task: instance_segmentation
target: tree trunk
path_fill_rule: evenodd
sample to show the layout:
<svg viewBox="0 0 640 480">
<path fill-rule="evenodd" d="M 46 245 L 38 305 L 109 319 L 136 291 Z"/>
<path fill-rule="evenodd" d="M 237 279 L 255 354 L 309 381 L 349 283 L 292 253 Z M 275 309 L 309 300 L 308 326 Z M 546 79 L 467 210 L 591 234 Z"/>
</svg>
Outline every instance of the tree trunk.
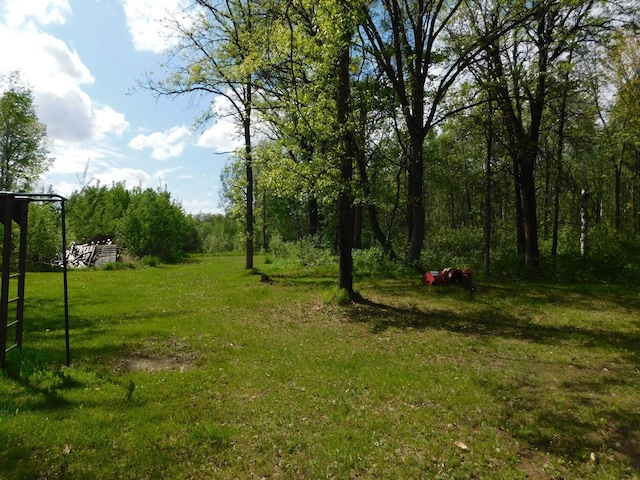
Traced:
<svg viewBox="0 0 640 480">
<path fill-rule="evenodd" d="M 251 134 L 250 128 L 251 124 L 250 119 L 250 108 L 247 108 L 249 112 L 244 122 L 245 155 L 246 187 L 246 216 L 245 221 L 246 249 L 246 257 L 245 268 L 248 270 L 253 269 L 254 243 L 254 225 L 253 200 L 254 190 L 253 185 L 254 181 L 253 176 L 252 153 Z"/>
<path fill-rule="evenodd" d="M 345 36 L 342 40 L 338 61 L 337 88 L 336 96 L 337 104 L 337 117 L 340 134 L 341 155 L 340 164 L 340 174 L 341 182 L 338 203 L 338 217 L 339 273 L 338 286 L 345 291 L 351 298 L 354 294 L 353 283 L 353 262 L 352 251 L 353 231 L 352 186 L 354 147 L 354 143 L 350 134 L 348 118 L 349 114 L 350 80 L 349 70 L 350 60 L 350 55 L 348 37 Z"/>
<path fill-rule="evenodd" d="M 268 251 L 267 225 L 267 212 L 266 195 L 266 191 L 263 191 L 262 194 L 262 248 L 264 252 Z"/>
<path fill-rule="evenodd" d="M 358 204 L 353 207 L 353 240 L 352 247 L 355 249 L 362 249 L 362 241 L 363 219 L 363 208 L 361 204 Z"/>
<path fill-rule="evenodd" d="M 552 238 L 552 248 L 551 255 L 555 257 L 557 255 L 558 241 L 558 236 L 560 201 L 561 185 L 563 165 L 564 137 L 564 132 L 566 120 L 566 116 L 568 93 L 569 70 L 567 69 L 564 74 L 564 85 L 559 114 L 558 145 L 556 154 L 557 170 L 557 177 L 555 182 L 554 193 L 553 227 Z"/>
<path fill-rule="evenodd" d="M 385 235 L 381 228 L 379 221 L 377 209 L 372 200 L 371 186 L 369 180 L 366 167 L 366 162 L 361 150 L 359 150 L 356 156 L 356 161 L 358 168 L 360 180 L 364 195 L 367 200 L 367 209 L 372 230 L 375 240 L 382 245 L 384 254 L 389 254 L 390 259 L 395 259 L 396 255 L 392 248 L 390 240 Z"/>
<path fill-rule="evenodd" d="M 492 223 L 492 198 L 491 194 L 492 184 L 492 169 L 493 147 L 493 135 L 492 110 L 490 104 L 489 111 L 489 123 L 486 135 L 486 149 L 485 184 L 484 215 L 484 240 L 483 253 L 484 273 L 489 276 L 491 268 L 491 261 L 490 257 L 491 249 Z"/>
<path fill-rule="evenodd" d="M 529 162 L 522 166 L 520 173 L 522 197 L 522 215 L 523 223 L 524 245 L 525 265 L 530 266 L 537 266 L 539 262 L 538 232 L 537 223 L 537 217 L 536 196 L 534 172 L 534 166 L 533 162 Z"/>
<path fill-rule="evenodd" d="M 635 148 L 635 167 L 633 180 L 632 193 L 632 203 L 633 225 L 633 232 L 637 234 L 640 230 L 640 214 L 638 206 L 639 196 L 639 186 L 638 181 L 640 177 L 640 148 Z"/>
<path fill-rule="evenodd" d="M 309 227 L 308 231 L 310 236 L 316 236 L 320 231 L 320 220 L 318 202 L 316 196 L 311 196 L 308 200 L 308 215 Z"/>
<path fill-rule="evenodd" d="M 581 255 L 584 257 L 588 256 L 589 250 L 589 241 L 588 237 L 589 231 L 589 215 L 588 208 L 590 193 L 587 189 L 582 189 L 581 194 L 580 222 L 581 226 L 580 235 L 580 243 Z"/>
<path fill-rule="evenodd" d="M 524 255 L 525 251 L 525 240 L 523 215 L 523 204 L 521 184 L 521 178 L 520 169 L 517 162 L 514 162 L 515 175 L 514 180 L 515 203 L 516 217 L 516 233 L 517 251 L 519 255 Z"/>
<path fill-rule="evenodd" d="M 423 172 L 424 168 L 423 151 L 423 139 L 422 135 L 414 134 L 411 137 L 411 157 L 409 162 L 408 183 L 408 196 L 407 200 L 408 212 L 408 223 L 410 227 L 408 234 L 409 245 L 408 246 L 408 258 L 409 262 L 417 262 L 420 258 L 424 240 L 425 226 L 425 210 L 424 197 Z"/>
<path fill-rule="evenodd" d="M 615 208 L 614 227 L 616 231 L 619 231 L 621 227 L 621 219 L 622 215 L 621 210 L 621 182 L 623 158 L 625 153 L 625 144 L 623 144 L 621 153 L 619 161 L 614 163 L 615 173 Z"/>
</svg>

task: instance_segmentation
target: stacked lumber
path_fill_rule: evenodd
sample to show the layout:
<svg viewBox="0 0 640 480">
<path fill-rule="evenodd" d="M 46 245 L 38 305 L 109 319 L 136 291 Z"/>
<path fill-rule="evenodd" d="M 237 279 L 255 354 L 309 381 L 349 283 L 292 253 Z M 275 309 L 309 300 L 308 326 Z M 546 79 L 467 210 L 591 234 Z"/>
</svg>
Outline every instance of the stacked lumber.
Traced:
<svg viewBox="0 0 640 480">
<path fill-rule="evenodd" d="M 110 243 L 93 243 L 78 245 L 72 242 L 65 252 L 67 266 L 71 268 L 86 268 L 94 266 L 102 266 L 108 263 L 117 261 L 119 253 L 117 246 Z M 62 267 L 63 265 L 63 258 L 59 253 L 51 262 L 52 265 Z"/>
</svg>

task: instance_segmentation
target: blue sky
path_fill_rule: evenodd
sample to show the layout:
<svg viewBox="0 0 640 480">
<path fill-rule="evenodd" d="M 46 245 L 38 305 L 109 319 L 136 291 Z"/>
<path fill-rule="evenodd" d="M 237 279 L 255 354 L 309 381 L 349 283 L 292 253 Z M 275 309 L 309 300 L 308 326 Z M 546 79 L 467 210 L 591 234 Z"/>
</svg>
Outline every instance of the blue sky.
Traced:
<svg viewBox="0 0 640 480">
<path fill-rule="evenodd" d="M 19 69 L 33 90 L 39 119 L 46 125 L 54 163 L 41 182 L 43 192 L 51 185 L 55 193 L 66 196 L 81 188 L 82 183 L 110 185 L 114 182 L 125 182 L 126 186 L 165 187 L 188 213 L 219 212 L 220 171 L 229 158 L 224 153 L 239 147 L 237 128 L 223 117 L 204 129 L 194 129 L 194 121 L 207 108 L 223 109 L 222 99 L 164 98 L 157 100 L 147 91 L 137 89 L 138 82 L 149 71 L 162 78 L 161 64 L 170 45 L 160 29 L 159 20 L 169 12 L 180 12 L 181 0 L 0 0 L 0 76 Z"/>
</svg>

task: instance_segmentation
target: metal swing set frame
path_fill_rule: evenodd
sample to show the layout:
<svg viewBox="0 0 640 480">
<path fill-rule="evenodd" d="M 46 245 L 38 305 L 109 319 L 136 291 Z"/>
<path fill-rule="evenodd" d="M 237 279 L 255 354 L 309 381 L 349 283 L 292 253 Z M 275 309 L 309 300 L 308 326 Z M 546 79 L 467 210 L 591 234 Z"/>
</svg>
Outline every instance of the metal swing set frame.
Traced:
<svg viewBox="0 0 640 480">
<path fill-rule="evenodd" d="M 37 202 L 44 203 L 59 202 L 61 206 L 62 252 L 66 249 L 65 197 L 54 194 L 36 194 L 5 192 L 0 192 L 0 221 L 4 229 L 3 236 L 0 299 L 0 368 L 5 368 L 6 354 L 14 348 L 21 350 L 24 325 L 25 276 L 26 270 L 28 209 L 30 203 Z M 65 324 L 66 360 L 68 366 L 71 361 L 70 356 L 67 271 L 66 255 L 63 255 L 64 318 Z M 20 228 L 17 265 L 17 272 L 12 272 L 14 249 L 12 232 L 14 222 Z M 15 329 L 15 336 L 10 340 L 9 330 Z M 11 319 L 9 312 L 9 306 L 15 304 L 15 312 L 11 311 Z M 17 281 L 17 288 L 10 289 L 10 283 Z M 9 296 L 14 291 L 18 293 L 13 297 Z"/>
</svg>

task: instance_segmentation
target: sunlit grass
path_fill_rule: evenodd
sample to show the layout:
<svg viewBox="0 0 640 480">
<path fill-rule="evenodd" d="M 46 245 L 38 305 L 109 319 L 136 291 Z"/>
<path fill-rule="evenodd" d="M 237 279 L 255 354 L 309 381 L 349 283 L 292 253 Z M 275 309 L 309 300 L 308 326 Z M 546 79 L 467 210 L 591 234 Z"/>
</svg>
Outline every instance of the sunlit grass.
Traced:
<svg viewBox="0 0 640 480">
<path fill-rule="evenodd" d="M 243 270 L 242 257 L 197 257 L 187 264 L 134 270 L 77 271 L 69 274 L 72 367 L 65 367 L 61 274 L 37 273 L 27 275 L 26 329 L 22 356 L 11 353 L 0 387 L 0 478 L 354 478 L 637 478 L 640 465 L 640 410 L 638 406 L 640 299 L 638 288 L 617 289 L 609 285 L 573 287 L 480 280 L 476 291 L 423 286 L 418 275 L 386 280 L 370 275 L 355 282 L 364 302 L 352 305 L 326 303 L 335 290 L 335 267 L 286 269 L 275 263 L 257 265 L 274 281 L 267 283 Z"/>
</svg>

